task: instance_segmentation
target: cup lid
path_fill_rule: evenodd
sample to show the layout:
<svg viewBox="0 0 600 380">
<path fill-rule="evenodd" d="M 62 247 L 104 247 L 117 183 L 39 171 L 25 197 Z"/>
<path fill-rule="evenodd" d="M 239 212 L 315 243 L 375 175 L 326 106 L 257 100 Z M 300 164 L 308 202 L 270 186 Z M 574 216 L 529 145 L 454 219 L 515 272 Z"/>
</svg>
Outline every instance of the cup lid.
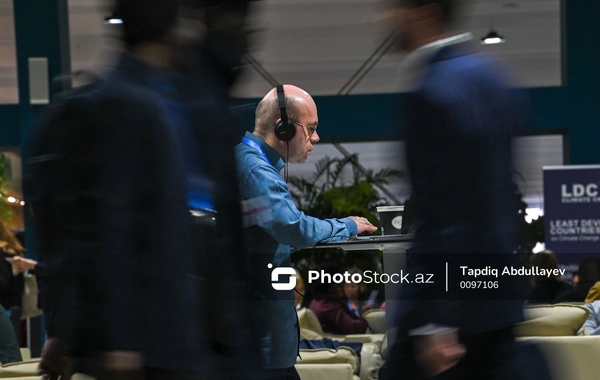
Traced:
<svg viewBox="0 0 600 380">
<path fill-rule="evenodd" d="M 401 205 L 402 206 L 380 206 L 376 208 L 377 210 L 377 212 L 387 212 L 400 211 L 404 211 L 405 206 Z"/>
</svg>

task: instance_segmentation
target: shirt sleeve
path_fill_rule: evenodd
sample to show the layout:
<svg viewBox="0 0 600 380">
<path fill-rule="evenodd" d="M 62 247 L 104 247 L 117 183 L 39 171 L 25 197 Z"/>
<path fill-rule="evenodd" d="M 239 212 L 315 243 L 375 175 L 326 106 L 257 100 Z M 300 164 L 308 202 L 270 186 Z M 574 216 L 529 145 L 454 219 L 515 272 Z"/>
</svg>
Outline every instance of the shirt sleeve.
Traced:
<svg viewBox="0 0 600 380">
<path fill-rule="evenodd" d="M 352 219 L 346 218 L 337 219 L 335 218 L 323 220 L 309 216 L 298 210 L 290 195 L 287 185 L 279 173 L 271 166 L 262 165 L 254 169 L 249 176 L 246 188 L 245 199 L 266 198 L 269 215 L 260 222 L 259 226 L 279 242 L 299 249 L 312 247 L 322 242 L 331 242 L 349 239 L 357 234 L 357 225 Z"/>
<path fill-rule="evenodd" d="M 600 335 L 600 301 L 596 301 L 589 304 L 583 305 L 591 312 L 583 325 L 580 329 L 578 333 L 582 333 L 584 331 L 589 335 Z"/>
</svg>

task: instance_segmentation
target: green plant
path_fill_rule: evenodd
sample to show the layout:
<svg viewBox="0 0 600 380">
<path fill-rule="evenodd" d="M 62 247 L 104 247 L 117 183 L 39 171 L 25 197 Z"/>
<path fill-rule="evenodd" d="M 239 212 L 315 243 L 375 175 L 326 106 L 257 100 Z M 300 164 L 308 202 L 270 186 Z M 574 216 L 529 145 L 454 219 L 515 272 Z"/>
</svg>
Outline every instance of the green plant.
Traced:
<svg viewBox="0 0 600 380">
<path fill-rule="evenodd" d="M 335 158 L 325 157 L 317 162 L 315 166 L 315 173 L 309 178 L 293 176 L 288 181 L 290 192 L 299 209 L 312 216 L 320 218 L 345 217 L 351 215 L 359 215 L 367 218 L 370 222 L 379 227 L 379 220 L 376 215 L 376 206 L 387 205 L 386 199 L 382 197 L 376 189 L 377 186 L 385 185 L 393 181 L 404 177 L 404 173 L 398 170 L 387 168 L 382 169 L 376 172 L 372 170 L 361 170 L 357 153 L 346 157 Z M 348 168 L 351 172 L 348 177 Z"/>
<path fill-rule="evenodd" d="M 376 187 L 388 184 L 405 176 L 403 172 L 395 169 L 385 168 L 376 172 L 362 169 L 358 160 L 358 154 L 345 157 L 334 158 L 326 157 L 318 161 L 315 165 L 315 173 L 309 178 L 295 176 L 288 178 L 288 186 L 292 197 L 300 210 L 311 216 L 322 219 L 347 217 L 353 215 L 366 217 L 375 226 L 380 227 L 380 222 L 376 214 L 376 207 L 387 205 L 387 200 L 380 195 Z M 367 251 L 344 251 L 340 249 L 327 248 L 305 249 L 294 254 L 292 258 L 294 265 L 301 273 L 304 278 L 308 269 L 318 263 L 332 261 L 344 269 L 355 267 L 365 270 L 381 271 L 382 259 L 382 252 L 377 250 Z"/>
</svg>

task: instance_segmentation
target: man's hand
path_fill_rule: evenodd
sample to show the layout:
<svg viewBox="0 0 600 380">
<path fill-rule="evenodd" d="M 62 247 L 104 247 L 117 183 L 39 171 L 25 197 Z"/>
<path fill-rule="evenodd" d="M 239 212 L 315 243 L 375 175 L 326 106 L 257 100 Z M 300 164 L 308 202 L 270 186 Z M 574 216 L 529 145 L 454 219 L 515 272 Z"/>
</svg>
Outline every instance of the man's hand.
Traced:
<svg viewBox="0 0 600 380">
<path fill-rule="evenodd" d="M 416 336 L 414 341 L 415 355 L 416 361 L 427 376 L 432 377 L 444 372 L 455 366 L 459 362 L 466 352 L 465 346 L 459 343 L 457 332 L 455 332 L 436 335 L 428 335 Z"/>
<path fill-rule="evenodd" d="M 12 266 L 19 272 L 23 272 L 27 270 L 33 270 L 37 264 L 37 261 L 18 256 L 14 256 L 12 262 Z"/>
<path fill-rule="evenodd" d="M 69 380 L 71 377 L 71 365 L 69 365 L 69 359 L 66 355 L 64 344 L 58 339 L 52 338 L 47 340 L 42 351 L 41 357 L 37 372 L 45 380 L 58 380 L 59 376 L 63 380 Z"/>
<path fill-rule="evenodd" d="M 132 380 L 143 379 L 144 374 L 143 370 L 144 364 L 143 356 L 140 352 L 132 351 L 111 351 L 102 355 L 101 359 L 102 371 L 103 375 L 101 377 L 102 379 L 119 380 Z"/>
<path fill-rule="evenodd" d="M 355 216 L 350 216 L 349 218 L 353 220 L 356 224 L 358 229 L 358 234 L 365 233 L 363 232 L 372 233 L 374 232 L 378 229 L 374 225 L 369 222 L 367 218 Z"/>
</svg>

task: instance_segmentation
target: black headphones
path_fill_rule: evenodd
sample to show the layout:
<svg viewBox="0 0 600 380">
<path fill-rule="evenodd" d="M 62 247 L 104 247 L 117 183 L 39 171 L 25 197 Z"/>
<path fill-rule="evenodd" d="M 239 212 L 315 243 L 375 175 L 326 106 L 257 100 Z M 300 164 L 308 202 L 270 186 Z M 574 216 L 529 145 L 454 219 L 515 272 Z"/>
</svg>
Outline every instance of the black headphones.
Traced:
<svg viewBox="0 0 600 380">
<path fill-rule="evenodd" d="M 296 128 L 295 124 L 288 120 L 288 116 L 286 110 L 285 98 L 283 85 L 280 84 L 276 86 L 279 107 L 281 115 L 280 117 L 281 119 L 275 126 L 274 132 L 276 137 L 280 140 L 288 142 L 294 138 L 296 132 Z"/>
</svg>

